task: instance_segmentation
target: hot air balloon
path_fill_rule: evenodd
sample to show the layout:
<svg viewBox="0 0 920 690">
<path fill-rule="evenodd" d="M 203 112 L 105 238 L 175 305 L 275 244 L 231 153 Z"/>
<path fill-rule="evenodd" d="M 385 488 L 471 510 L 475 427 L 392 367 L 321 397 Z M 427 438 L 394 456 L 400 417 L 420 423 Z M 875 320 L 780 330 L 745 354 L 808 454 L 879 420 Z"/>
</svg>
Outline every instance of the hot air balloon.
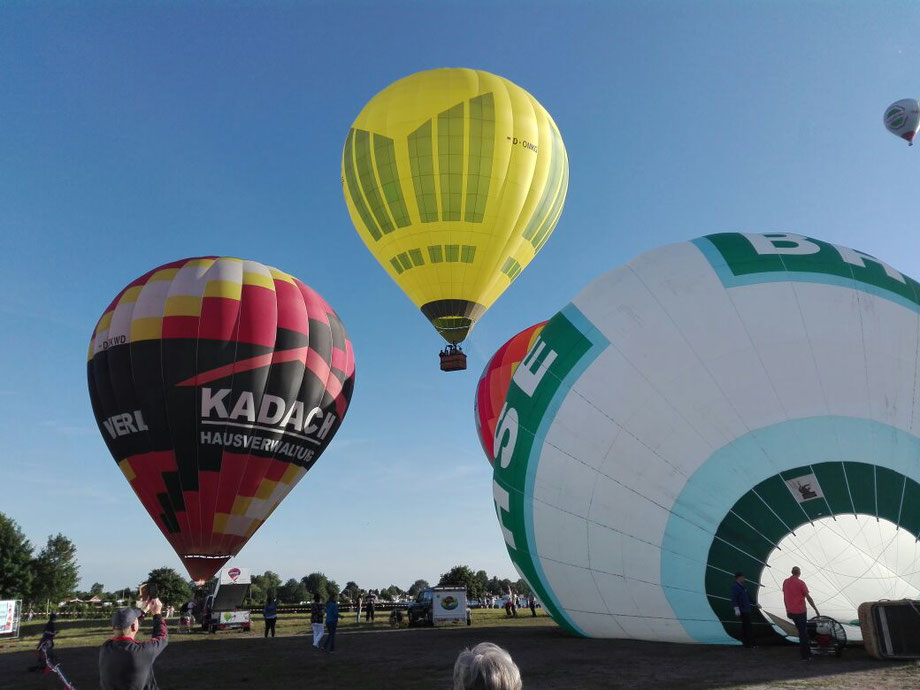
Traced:
<svg viewBox="0 0 920 690">
<path fill-rule="evenodd" d="M 494 442 L 497 419 L 501 412 L 512 376 L 545 326 L 545 320 L 520 332 L 507 341 L 488 361 L 479 380 L 474 401 L 474 417 L 481 444 L 490 464 L 493 462 Z"/>
<path fill-rule="evenodd" d="M 355 373 L 354 355 L 342 322 L 321 296 L 292 275 L 253 261 L 219 257 L 201 257 L 172 262 L 148 272 L 123 289 L 104 312 L 93 333 L 88 352 L 88 385 L 96 422 L 113 457 L 140 500 L 196 581 L 207 579 L 236 554 L 322 454 L 341 425 L 352 395 Z"/>
<path fill-rule="evenodd" d="M 448 343 L 441 366 L 443 370 L 465 369 L 465 357 L 458 348 L 476 322 L 545 245 L 562 212 L 568 184 L 568 160 L 562 139 L 551 116 L 529 93 L 504 78 L 479 70 L 446 68 L 416 73 L 392 84 L 369 101 L 351 126 L 343 149 L 342 172 L 343 191 L 351 219 L 368 249 Z"/>
<path fill-rule="evenodd" d="M 798 235 L 724 233 L 654 249 L 592 282 L 547 323 L 511 380 L 497 429 L 492 493 L 505 542 L 516 567 L 558 623 L 577 635 L 695 643 L 739 643 L 742 629 L 728 596 L 735 571 L 746 572 L 752 599 L 765 607 L 752 613 L 756 638 L 782 640 L 786 634 L 774 624 L 786 617 L 780 583 L 798 564 L 820 610 L 848 623 L 862 601 L 920 596 L 920 547 L 920 398 L 917 394 L 920 317 L 920 283 L 864 252 Z"/>
<path fill-rule="evenodd" d="M 920 102 L 914 99 L 902 99 L 888 106 L 884 115 L 884 123 L 888 131 L 897 136 L 906 140 L 912 147 L 914 138 L 920 126 Z"/>
</svg>

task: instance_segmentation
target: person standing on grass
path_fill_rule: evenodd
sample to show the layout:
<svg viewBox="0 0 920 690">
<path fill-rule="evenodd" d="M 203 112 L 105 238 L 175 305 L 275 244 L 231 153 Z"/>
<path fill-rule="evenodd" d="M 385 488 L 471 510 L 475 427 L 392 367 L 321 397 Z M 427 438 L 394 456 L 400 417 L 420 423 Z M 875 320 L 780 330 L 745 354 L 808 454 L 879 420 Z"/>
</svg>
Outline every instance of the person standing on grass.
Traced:
<svg viewBox="0 0 920 690">
<path fill-rule="evenodd" d="M 746 578 L 743 572 L 735 572 L 735 580 L 731 588 L 731 599 L 735 615 L 740 618 L 742 626 L 742 643 L 745 648 L 750 648 L 754 646 L 751 622 L 751 614 L 752 606 L 746 586 Z"/>
<path fill-rule="evenodd" d="M 374 622 L 376 596 L 374 590 L 369 590 L 365 598 L 365 622 Z"/>
<path fill-rule="evenodd" d="M 532 617 L 536 617 L 536 601 L 534 595 L 531 593 L 529 597 L 529 607 L 532 613 Z"/>
<path fill-rule="evenodd" d="M 163 606 L 159 598 L 146 601 L 145 606 L 153 618 L 153 633 L 151 639 L 141 642 L 134 640 L 140 628 L 140 621 L 145 612 L 133 607 L 119 609 L 113 614 L 112 625 L 115 636 L 103 643 L 99 655 L 100 686 L 102 690 L 157 690 L 158 686 L 153 671 L 153 664 L 168 644 L 168 636 L 166 624 L 161 616 Z"/>
<path fill-rule="evenodd" d="M 325 608 L 327 633 L 323 643 L 323 651 L 330 653 L 334 653 L 335 637 L 338 621 L 341 617 L 335 595 L 330 595 Z"/>
<path fill-rule="evenodd" d="M 265 626 L 264 637 L 268 638 L 270 630 L 273 639 L 275 636 L 275 630 L 277 615 L 277 603 L 275 599 L 271 597 L 268 597 L 263 611 L 263 615 Z"/>
<path fill-rule="evenodd" d="M 311 606 L 311 619 L 313 634 L 313 647 L 320 650 L 320 645 L 324 632 L 324 608 L 321 602 L 320 594 L 316 593 L 313 598 L 313 602 Z"/>
<path fill-rule="evenodd" d="M 810 643 L 807 628 L 807 613 L 806 600 L 814 610 L 816 616 L 820 615 L 814 602 L 810 596 L 807 585 L 800 579 L 801 569 L 797 566 L 792 568 L 791 576 L 784 581 L 782 586 L 788 618 L 795 623 L 799 637 L 801 660 L 809 660 L 811 656 Z"/>
</svg>

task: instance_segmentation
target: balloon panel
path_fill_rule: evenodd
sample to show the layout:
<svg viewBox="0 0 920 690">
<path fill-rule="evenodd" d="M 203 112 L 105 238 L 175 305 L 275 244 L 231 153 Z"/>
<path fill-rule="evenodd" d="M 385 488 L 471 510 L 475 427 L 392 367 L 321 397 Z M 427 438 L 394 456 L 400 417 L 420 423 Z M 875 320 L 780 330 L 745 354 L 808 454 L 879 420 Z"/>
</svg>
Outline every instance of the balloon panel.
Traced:
<svg viewBox="0 0 920 690">
<path fill-rule="evenodd" d="M 526 329 L 515 335 L 494 354 L 486 365 L 479 380 L 474 401 L 474 417 L 479 438 L 487 458 L 491 464 L 493 459 L 496 422 L 504 403 L 511 378 L 547 322 L 542 322 Z"/>
<path fill-rule="evenodd" d="M 89 390 L 96 420 L 107 446 L 139 498 L 195 579 L 207 579 L 240 549 L 314 463 L 335 435 L 347 410 L 354 383 L 355 365 L 351 344 L 337 315 L 316 292 L 291 275 L 256 262 L 229 258 L 207 257 L 182 260 L 154 269 L 124 288 L 101 316 L 91 339 L 88 357 Z"/>
<path fill-rule="evenodd" d="M 364 107 L 349 131 L 343 151 L 342 176 L 344 196 L 355 227 L 372 254 L 449 343 L 461 342 L 475 322 L 530 262 L 547 241 L 561 215 L 568 184 L 568 163 L 564 144 L 550 115 L 529 93 L 502 77 L 472 69 L 437 69 L 411 75 L 385 88 Z"/>
<path fill-rule="evenodd" d="M 835 515 L 863 514 L 890 521 L 916 536 L 920 531 L 920 410 L 915 409 L 920 293 L 919 283 L 874 258 L 852 249 L 796 235 L 713 234 L 708 237 L 655 249 L 593 282 L 547 324 L 509 384 L 506 409 L 497 422 L 493 496 L 511 558 L 559 624 L 579 635 L 726 644 L 741 636 L 728 596 L 735 571 L 746 571 L 755 601 L 765 562 L 778 543 L 801 525 Z M 755 612 L 755 631 L 760 638 L 776 635 L 770 622 Z"/>
</svg>

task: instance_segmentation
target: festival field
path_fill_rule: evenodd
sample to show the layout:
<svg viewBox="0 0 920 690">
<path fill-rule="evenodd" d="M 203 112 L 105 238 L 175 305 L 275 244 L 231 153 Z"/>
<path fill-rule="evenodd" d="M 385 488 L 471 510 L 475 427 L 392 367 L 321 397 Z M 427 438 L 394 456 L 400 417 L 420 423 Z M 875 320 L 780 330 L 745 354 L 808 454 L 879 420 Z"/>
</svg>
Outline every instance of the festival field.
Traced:
<svg viewBox="0 0 920 690">
<path fill-rule="evenodd" d="M 251 633 L 176 634 L 171 623 L 171 644 L 156 663 L 156 675 L 162 690 L 189 688 L 280 688 L 303 687 L 382 688 L 449 688 L 453 662 L 459 650 L 485 640 L 493 641 L 508 649 L 520 667 L 526 688 L 608 687 L 613 688 L 875 688 L 903 688 L 920 686 L 920 666 L 877 662 L 869 659 L 861 648 L 847 649 L 842 658 L 818 658 L 808 663 L 798 662 L 795 647 L 771 647 L 745 651 L 739 648 L 648 643 L 619 640 L 581 640 L 565 636 L 547 616 L 508 618 L 500 611 L 476 611 L 473 627 L 465 626 L 392 630 L 383 615 L 373 624 L 356 624 L 352 615 L 341 621 L 336 654 L 329 656 L 311 649 L 306 616 L 279 618 L 277 639 L 263 639 L 260 620 Z M 57 657 L 69 680 L 80 690 L 97 687 L 97 647 L 109 635 L 101 621 L 84 621 L 62 624 Z M 26 639 L 0 647 L 0 688 L 51 689 L 59 687 L 55 678 L 25 671 L 34 659 L 34 636 L 42 627 L 34 622 L 25 627 Z"/>
</svg>

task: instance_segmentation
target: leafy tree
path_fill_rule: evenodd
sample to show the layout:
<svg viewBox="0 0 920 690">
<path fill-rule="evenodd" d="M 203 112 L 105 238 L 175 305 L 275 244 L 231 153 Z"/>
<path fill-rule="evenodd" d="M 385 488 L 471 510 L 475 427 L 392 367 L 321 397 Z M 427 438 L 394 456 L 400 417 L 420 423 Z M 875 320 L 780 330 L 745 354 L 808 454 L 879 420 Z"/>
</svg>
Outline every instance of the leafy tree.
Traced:
<svg viewBox="0 0 920 690">
<path fill-rule="evenodd" d="M 98 596 L 103 599 L 104 591 L 104 585 L 97 582 L 92 585 L 89 591 L 90 596 Z"/>
<path fill-rule="evenodd" d="M 408 594 L 413 597 L 417 597 L 418 593 L 430 586 L 427 580 L 422 579 L 418 579 L 412 584 L 408 590 Z"/>
<path fill-rule="evenodd" d="M 311 597 L 316 594 L 320 595 L 322 601 L 326 600 L 330 594 L 338 594 L 338 585 L 333 581 L 329 581 L 327 577 L 321 572 L 314 572 L 304 577 L 301 581 Z"/>
<path fill-rule="evenodd" d="M 9 599 L 28 599 L 33 578 L 32 559 L 33 548 L 15 521 L 0 512 L 0 598 Z"/>
<path fill-rule="evenodd" d="M 266 571 L 261 575 L 254 575 L 252 578 L 252 587 L 263 594 L 262 598 L 268 596 L 275 595 L 282 584 L 282 580 L 278 574 L 272 571 Z M 252 598 L 256 598 L 253 594 Z"/>
<path fill-rule="evenodd" d="M 519 578 L 512 586 L 512 587 L 516 593 L 522 596 L 530 596 L 532 592 L 531 588 L 523 578 Z"/>
<path fill-rule="evenodd" d="M 361 595 L 361 590 L 357 584 L 353 581 L 348 581 L 345 587 L 342 591 L 342 594 L 347 597 L 350 601 L 354 601 L 358 599 Z"/>
<path fill-rule="evenodd" d="M 279 587 L 277 596 L 280 601 L 284 603 L 299 603 L 308 599 L 308 593 L 306 588 L 302 582 L 292 578 Z"/>
<path fill-rule="evenodd" d="M 147 577 L 147 583 L 157 585 L 159 599 L 166 605 L 180 606 L 189 600 L 193 594 L 187 581 L 174 570 L 166 566 L 152 570 Z"/>
<path fill-rule="evenodd" d="M 75 591 L 79 576 L 79 567 L 76 561 L 76 546 L 67 538 L 60 533 L 55 536 L 49 536 L 46 546 L 39 553 L 33 563 L 33 589 L 35 600 L 49 600 L 56 603 L 72 595 Z"/>
<path fill-rule="evenodd" d="M 477 599 L 481 597 L 484 591 L 481 587 L 480 583 L 475 574 L 468 566 L 462 565 L 458 565 L 453 567 L 449 572 L 442 574 L 438 586 L 446 586 L 465 587 L 469 598 L 473 598 Z"/>
</svg>

